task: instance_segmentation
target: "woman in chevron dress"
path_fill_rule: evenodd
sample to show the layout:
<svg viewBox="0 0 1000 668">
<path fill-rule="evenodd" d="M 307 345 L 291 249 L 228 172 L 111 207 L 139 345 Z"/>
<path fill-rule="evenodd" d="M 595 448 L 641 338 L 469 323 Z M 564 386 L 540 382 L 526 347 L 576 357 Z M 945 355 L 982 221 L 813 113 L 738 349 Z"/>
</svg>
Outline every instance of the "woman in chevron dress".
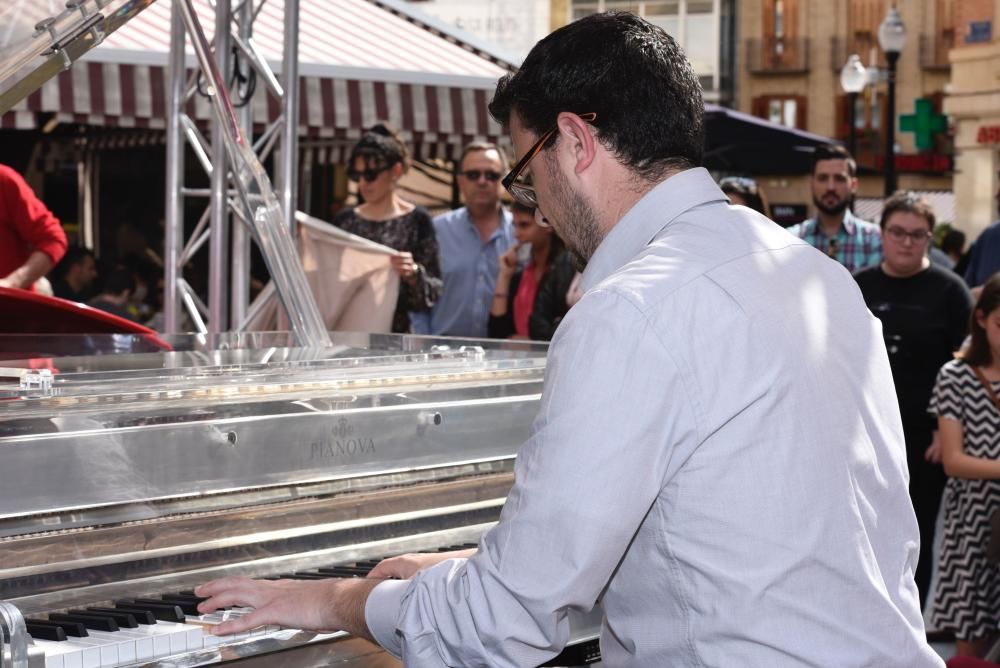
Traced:
<svg viewBox="0 0 1000 668">
<path fill-rule="evenodd" d="M 1000 273 L 986 283 L 970 318 L 971 341 L 956 358 L 940 369 L 928 411 L 937 416 L 944 468 L 949 477 L 944 494 L 944 532 L 939 562 L 939 577 L 929 624 L 938 630 L 952 630 L 956 635 L 958 655 L 983 657 L 997 639 L 1000 620 L 1000 565 L 987 558 L 991 516 L 1000 506 L 1000 407 L 996 398 L 1000 390 Z"/>
</svg>

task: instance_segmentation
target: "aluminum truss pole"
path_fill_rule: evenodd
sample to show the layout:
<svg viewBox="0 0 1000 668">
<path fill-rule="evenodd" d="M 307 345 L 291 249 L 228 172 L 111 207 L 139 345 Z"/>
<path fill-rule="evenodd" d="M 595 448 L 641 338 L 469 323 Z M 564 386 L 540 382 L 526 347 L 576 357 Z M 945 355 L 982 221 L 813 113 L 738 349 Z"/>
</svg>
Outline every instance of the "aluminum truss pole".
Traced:
<svg viewBox="0 0 1000 668">
<path fill-rule="evenodd" d="M 225 332 L 228 328 L 229 316 L 227 279 L 229 275 L 229 169 L 222 119 L 213 114 L 211 129 L 212 139 L 211 212 L 209 253 L 210 253 L 208 294 L 209 310 L 208 327 L 210 333 Z M 231 5 L 230 0 L 216 0 L 216 14 L 214 42 L 215 58 L 223 85 L 228 84 L 231 69 L 230 38 Z"/>
<path fill-rule="evenodd" d="M 323 347 L 331 345 L 329 336 L 305 275 L 290 233 L 289 222 L 283 219 L 280 204 L 272 189 L 270 181 L 260 162 L 239 126 L 230 100 L 226 82 L 216 65 L 196 14 L 192 0 L 174 0 L 181 6 L 184 22 L 192 41 L 196 55 L 212 93 L 210 97 L 215 114 L 221 125 L 233 173 L 233 182 L 239 206 L 247 219 L 253 221 L 255 234 L 280 298 L 287 314 L 298 345 L 306 347 Z"/>
<path fill-rule="evenodd" d="M 281 142 L 280 167 L 278 182 L 279 197 L 284 218 L 290 226 L 294 235 L 296 229 L 295 214 L 298 202 L 298 139 L 299 105 L 300 98 L 298 66 L 299 0 L 286 0 L 284 7 L 284 31 L 282 79 L 284 85 L 283 110 L 284 124 Z"/>
<path fill-rule="evenodd" d="M 184 166 L 184 131 L 182 123 L 185 83 L 184 53 L 185 49 L 185 31 L 181 8 L 178 2 L 174 2 L 171 11 L 171 42 L 169 54 L 169 70 L 170 84 L 166 139 L 167 147 L 165 231 L 164 254 L 164 293 L 163 297 L 164 319 L 164 328 L 167 333 L 180 332 L 180 305 L 181 296 L 178 283 L 180 268 L 179 263 L 184 220 L 182 194 Z"/>
<path fill-rule="evenodd" d="M 231 237 L 230 320 L 231 328 L 237 329 L 245 320 L 249 303 L 251 262 L 250 232 L 247 222 L 238 217 L 234 217 L 231 229 Z M 254 13 L 253 0 L 243 0 L 238 10 L 238 37 L 244 43 L 250 43 L 252 39 Z M 249 101 L 238 112 L 239 124 L 246 137 L 253 137 L 253 104 Z M 248 68 L 253 66 L 247 63 Z"/>
</svg>

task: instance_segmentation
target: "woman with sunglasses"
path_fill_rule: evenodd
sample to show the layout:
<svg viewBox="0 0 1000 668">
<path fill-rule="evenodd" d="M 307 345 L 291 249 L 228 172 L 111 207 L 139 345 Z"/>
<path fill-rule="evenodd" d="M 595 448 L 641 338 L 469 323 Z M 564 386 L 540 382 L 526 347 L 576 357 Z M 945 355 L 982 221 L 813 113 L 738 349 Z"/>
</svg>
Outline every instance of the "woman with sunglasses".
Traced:
<svg viewBox="0 0 1000 668">
<path fill-rule="evenodd" d="M 409 167 L 409 154 L 403 142 L 393 130 L 383 124 L 377 124 L 368 131 L 352 149 L 348 165 L 348 177 L 358 184 L 359 205 L 339 213 L 333 220 L 333 224 L 349 232 L 397 250 L 397 254 L 391 258 L 393 267 L 401 278 L 400 291 L 393 319 L 392 332 L 405 333 L 411 330 L 408 312 L 428 312 L 437 300 L 442 286 L 437 243 L 430 215 L 425 209 L 402 199 L 396 192 L 396 184 Z"/>
</svg>

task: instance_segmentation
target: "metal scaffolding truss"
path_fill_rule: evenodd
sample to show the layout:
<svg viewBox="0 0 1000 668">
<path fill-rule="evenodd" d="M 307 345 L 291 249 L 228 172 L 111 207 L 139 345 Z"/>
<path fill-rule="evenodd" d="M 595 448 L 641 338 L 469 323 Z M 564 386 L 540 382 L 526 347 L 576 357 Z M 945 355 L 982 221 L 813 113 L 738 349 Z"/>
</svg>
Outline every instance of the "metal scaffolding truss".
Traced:
<svg viewBox="0 0 1000 668">
<path fill-rule="evenodd" d="M 283 62 L 280 81 L 253 43 L 253 23 L 265 0 L 245 0 L 235 5 L 229 0 L 215 0 L 216 14 L 214 48 L 210 48 L 191 0 L 172 0 L 167 129 L 167 159 L 164 311 L 166 332 L 179 332 L 182 309 L 202 333 L 245 329 L 253 314 L 249 312 L 250 240 L 255 240 L 260 248 L 299 345 L 324 346 L 330 341 L 293 244 L 297 189 L 298 58 L 299 0 L 285 0 Z M 253 123 L 250 104 L 235 110 L 224 74 L 231 71 L 233 54 L 249 65 L 270 94 L 281 100 L 282 112 L 252 144 Z M 184 265 L 207 244 L 209 256 L 208 303 L 203 303 L 182 274 Z M 186 103 L 199 92 L 210 96 L 214 113 L 208 140 L 185 111 Z M 185 145 L 190 148 L 212 183 L 208 190 L 188 188 L 184 185 Z M 184 238 L 184 202 L 189 197 L 208 202 L 193 231 Z M 276 194 L 261 163 L 277 146 L 278 185 Z M 199 65 L 190 76 L 185 69 L 185 41 L 190 37 Z"/>
</svg>

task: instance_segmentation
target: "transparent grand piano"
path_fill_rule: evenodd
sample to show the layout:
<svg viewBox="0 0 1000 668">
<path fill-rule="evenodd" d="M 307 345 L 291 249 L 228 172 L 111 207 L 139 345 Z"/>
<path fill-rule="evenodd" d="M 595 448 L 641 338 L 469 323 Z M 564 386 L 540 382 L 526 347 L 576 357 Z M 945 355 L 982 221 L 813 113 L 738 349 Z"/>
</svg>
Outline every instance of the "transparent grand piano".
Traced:
<svg viewBox="0 0 1000 668">
<path fill-rule="evenodd" d="M 338 634 L 317 635 L 293 629 L 262 628 L 244 637 L 217 638 L 205 628 L 241 610 L 198 617 L 192 587 L 209 579 L 230 574 L 311 579 L 362 576 L 383 557 L 404 553 L 470 547 L 495 523 L 512 481 L 512 461 L 537 412 L 545 363 L 545 344 L 466 342 L 393 335 L 335 334 L 330 349 L 289 347 L 286 333 L 168 337 L 174 352 L 49 358 L 0 363 L 8 368 L 0 389 L 0 595 L 12 617 L 24 615 L 28 633 L 8 620 L 6 661 L 26 651 L 29 666 L 200 665 L 232 661 L 261 666 L 398 665 L 395 659 L 368 642 Z M 597 660 L 598 615 L 574 620 L 574 643 L 550 665 L 577 665 Z"/>
</svg>

